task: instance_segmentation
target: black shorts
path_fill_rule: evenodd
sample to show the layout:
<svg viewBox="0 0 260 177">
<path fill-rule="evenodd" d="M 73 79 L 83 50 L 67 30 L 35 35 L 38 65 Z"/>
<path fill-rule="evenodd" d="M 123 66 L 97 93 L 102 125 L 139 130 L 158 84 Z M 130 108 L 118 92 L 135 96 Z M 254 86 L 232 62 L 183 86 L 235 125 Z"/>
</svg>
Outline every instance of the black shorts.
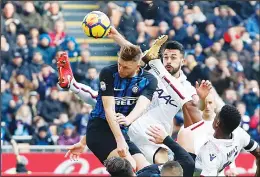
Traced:
<svg viewBox="0 0 260 177">
<path fill-rule="evenodd" d="M 86 131 L 87 141 L 87 146 L 102 163 L 106 160 L 108 156 L 111 152 L 117 148 L 117 145 L 113 134 L 106 120 L 100 118 L 96 118 L 96 119 L 89 120 L 87 127 L 87 133 Z M 129 151 L 131 155 L 133 155 L 141 152 L 137 146 L 132 142 L 130 140 L 129 136 L 125 133 L 123 133 L 125 140 L 129 147 Z"/>
</svg>

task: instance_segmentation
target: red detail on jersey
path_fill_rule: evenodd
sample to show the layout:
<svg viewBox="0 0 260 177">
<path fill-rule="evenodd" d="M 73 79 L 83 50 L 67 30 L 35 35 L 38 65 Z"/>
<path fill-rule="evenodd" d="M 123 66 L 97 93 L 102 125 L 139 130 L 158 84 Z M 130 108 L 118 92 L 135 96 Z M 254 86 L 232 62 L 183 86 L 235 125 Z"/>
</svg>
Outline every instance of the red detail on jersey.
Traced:
<svg viewBox="0 0 260 177">
<path fill-rule="evenodd" d="M 199 124 L 192 128 L 191 127 L 191 131 L 192 131 L 204 124 L 204 121 Z"/>
<path fill-rule="evenodd" d="M 171 86 L 171 87 L 178 95 L 182 100 L 186 98 L 179 92 L 179 90 L 178 90 L 174 87 L 170 81 L 170 80 L 165 77 L 162 78 Z"/>
</svg>

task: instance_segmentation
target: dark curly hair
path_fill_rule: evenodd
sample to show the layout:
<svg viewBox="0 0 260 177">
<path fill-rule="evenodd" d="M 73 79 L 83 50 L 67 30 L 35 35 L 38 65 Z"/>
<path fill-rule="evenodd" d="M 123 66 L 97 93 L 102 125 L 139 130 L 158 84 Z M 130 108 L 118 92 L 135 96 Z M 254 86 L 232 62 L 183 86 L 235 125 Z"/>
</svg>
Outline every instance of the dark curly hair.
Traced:
<svg viewBox="0 0 260 177">
<path fill-rule="evenodd" d="M 229 134 L 233 132 L 239 125 L 241 121 L 241 115 L 237 109 L 237 108 L 231 105 L 224 105 L 219 113 L 219 118 L 223 132 L 226 134 Z"/>
</svg>

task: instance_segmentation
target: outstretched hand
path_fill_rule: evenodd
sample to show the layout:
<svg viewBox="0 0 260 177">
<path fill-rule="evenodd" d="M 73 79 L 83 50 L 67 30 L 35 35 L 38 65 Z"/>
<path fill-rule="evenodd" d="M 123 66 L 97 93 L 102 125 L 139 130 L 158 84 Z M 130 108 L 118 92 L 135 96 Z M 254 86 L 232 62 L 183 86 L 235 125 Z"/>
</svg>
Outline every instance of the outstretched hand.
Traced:
<svg viewBox="0 0 260 177">
<path fill-rule="evenodd" d="M 84 150 L 86 145 L 84 145 L 80 142 L 77 143 L 67 148 L 68 151 L 67 152 L 65 155 L 65 158 L 69 156 L 71 160 L 76 161 L 79 159 L 80 154 L 82 154 Z"/>
<path fill-rule="evenodd" d="M 212 85 L 210 81 L 208 80 L 204 81 L 206 80 L 202 80 L 200 84 L 196 81 L 196 87 L 195 85 L 197 93 L 200 98 L 200 99 L 204 100 L 208 95 L 209 94 L 212 87 Z"/>
</svg>

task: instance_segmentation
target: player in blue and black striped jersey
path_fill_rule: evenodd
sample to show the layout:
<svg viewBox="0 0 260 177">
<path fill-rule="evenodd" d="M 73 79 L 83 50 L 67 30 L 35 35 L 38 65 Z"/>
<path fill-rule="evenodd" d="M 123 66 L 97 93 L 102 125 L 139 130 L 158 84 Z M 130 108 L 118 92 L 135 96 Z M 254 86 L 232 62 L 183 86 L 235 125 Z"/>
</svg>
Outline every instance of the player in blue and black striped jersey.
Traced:
<svg viewBox="0 0 260 177">
<path fill-rule="evenodd" d="M 94 154 L 98 157 L 101 162 L 112 156 L 117 156 L 124 157 L 130 161 L 135 169 L 135 161 L 131 156 L 131 155 L 137 158 L 145 158 L 141 155 L 141 151 L 130 140 L 127 134 L 127 127 L 121 126 L 115 121 L 118 115 L 128 116 L 127 117 L 131 123 L 131 112 L 134 109 L 140 110 L 136 113 L 141 114 L 149 104 L 156 89 L 157 85 L 157 79 L 151 74 L 139 67 L 142 55 L 142 52 L 139 46 L 130 45 L 121 47 L 119 54 L 118 64 L 103 68 L 100 74 L 100 88 L 96 105 L 90 116 L 90 119 L 87 128 L 87 145 Z M 132 117 L 137 117 L 139 116 L 133 115 Z"/>
<path fill-rule="evenodd" d="M 70 155 L 72 159 L 77 159 L 79 154 L 83 151 L 83 146 L 87 144 L 88 147 L 102 163 L 108 158 L 115 156 L 119 156 L 127 159 L 132 165 L 134 170 L 138 170 L 145 166 L 147 162 L 145 158 L 137 146 L 131 141 L 127 134 L 128 126 L 139 117 L 143 113 L 150 103 L 157 86 L 157 79 L 151 74 L 140 67 L 141 59 L 143 55 L 140 47 L 129 43 L 121 46 L 117 65 L 113 65 L 102 69 L 100 73 L 100 88 L 98 94 L 90 92 L 91 97 L 97 97 L 97 102 L 95 107 L 90 116 L 87 128 L 86 137 L 77 144 L 73 145 L 69 150 L 66 156 Z M 167 38 L 159 38 L 155 44 L 149 50 L 146 54 L 152 57 L 158 58 L 161 45 L 166 42 Z M 70 70 L 66 65 L 67 61 L 61 61 L 58 65 L 70 75 Z M 66 75 L 61 73 L 59 74 L 61 78 L 59 82 L 64 83 L 68 81 L 62 77 Z M 81 88 L 81 85 L 74 83 L 72 87 Z M 121 38 L 121 35 L 115 34 L 113 38 Z M 120 126 L 119 121 L 124 121 L 124 126 Z M 62 56 L 61 59 L 66 59 L 66 56 Z M 83 91 L 89 92 L 87 88 Z M 81 92 L 74 92 L 77 94 L 81 94 Z M 62 67 L 61 63 L 66 63 Z M 69 77 L 68 80 L 72 80 Z"/>
</svg>

